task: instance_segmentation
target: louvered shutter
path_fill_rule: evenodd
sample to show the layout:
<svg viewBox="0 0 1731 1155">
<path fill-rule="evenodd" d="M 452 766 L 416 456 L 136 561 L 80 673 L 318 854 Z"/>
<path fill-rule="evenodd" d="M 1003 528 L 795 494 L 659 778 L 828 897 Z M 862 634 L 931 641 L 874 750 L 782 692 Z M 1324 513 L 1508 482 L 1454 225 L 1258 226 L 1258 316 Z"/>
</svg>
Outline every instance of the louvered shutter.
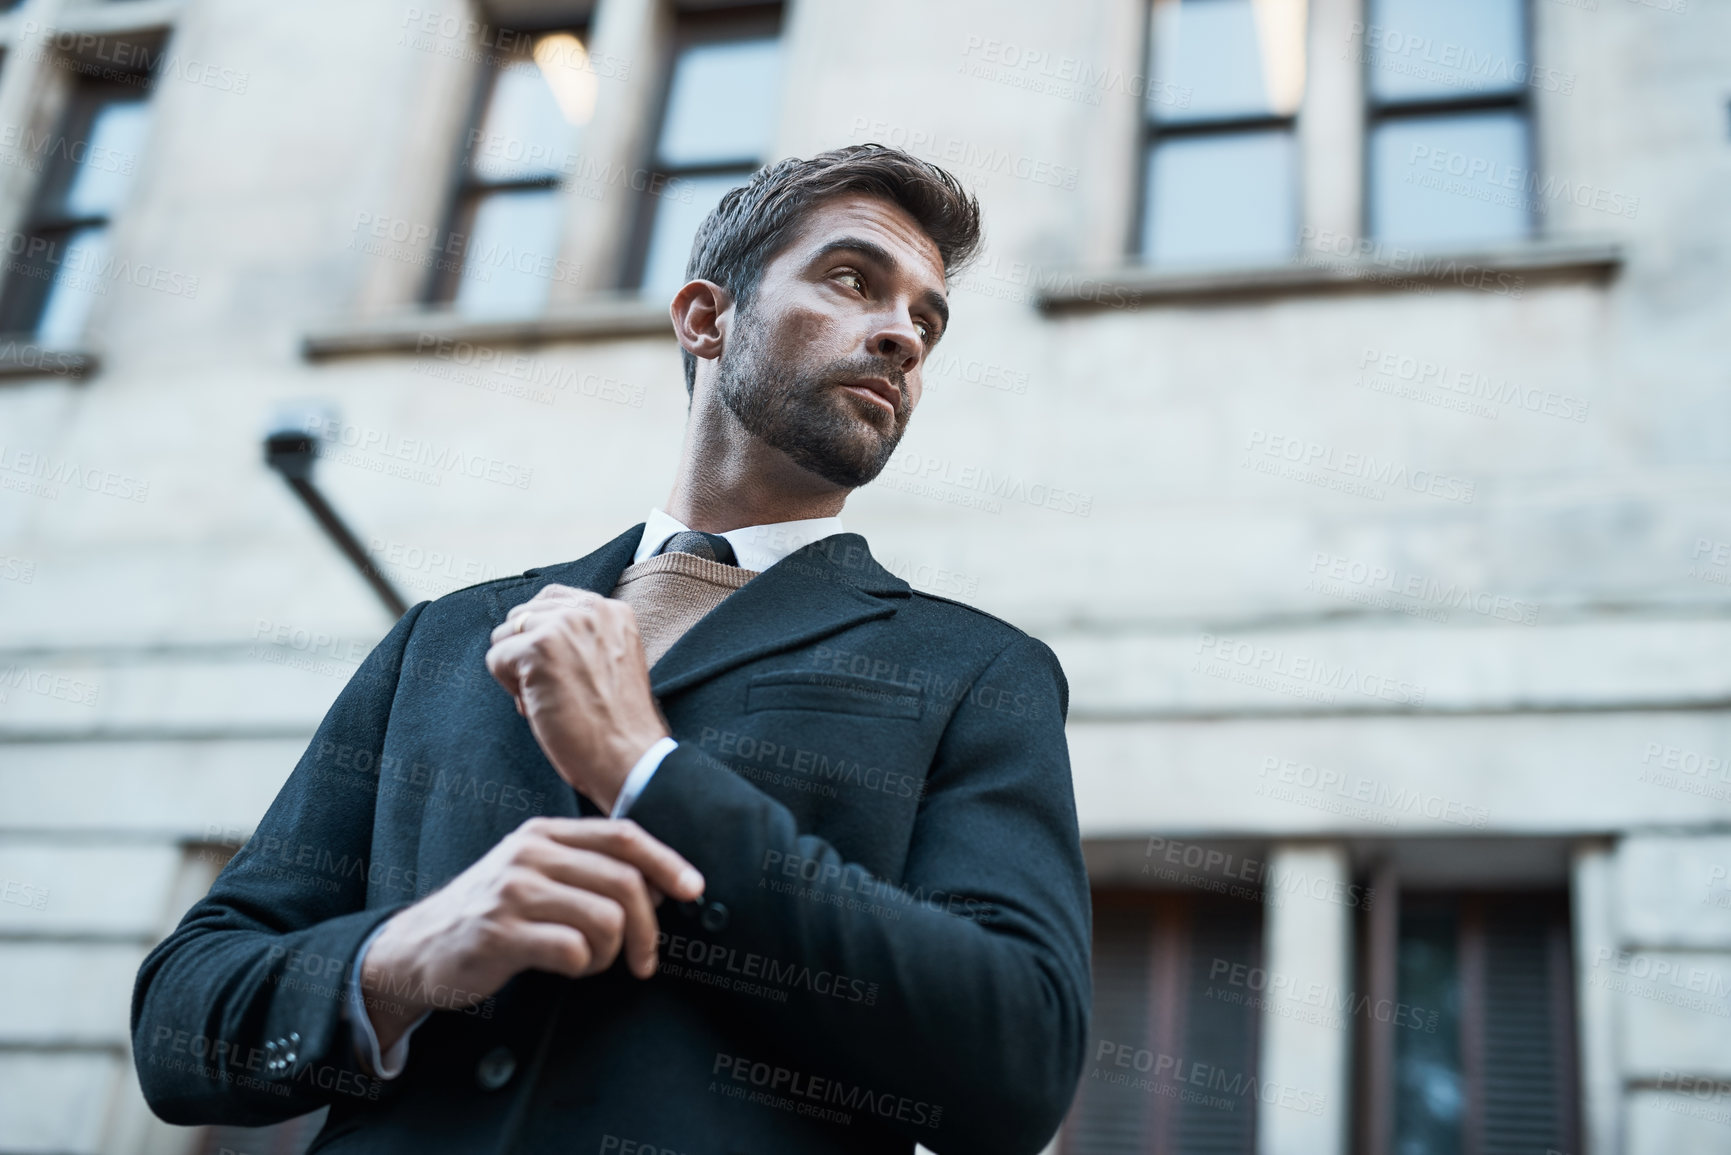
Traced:
<svg viewBox="0 0 1731 1155">
<path fill-rule="evenodd" d="M 1462 926 L 1467 989 L 1478 996 L 1466 1009 L 1475 1029 L 1466 1032 L 1469 1097 L 1477 1155 L 1527 1155 L 1548 1150 L 1573 1151 L 1574 1083 L 1570 987 L 1566 908 L 1556 901 L 1483 898 L 1468 901 Z"/>
<path fill-rule="evenodd" d="M 1364 1021 L 1364 1039 L 1380 1028 L 1395 1059 L 1391 1070 L 1360 1066 L 1360 1103 L 1388 1095 L 1393 1101 L 1393 1113 L 1360 1112 L 1365 1125 L 1356 1148 L 1364 1155 L 1542 1155 L 1543 1151 L 1579 1151 L 1574 992 L 1567 895 L 1551 893 L 1435 893 L 1398 891 L 1399 942 L 1389 941 L 1398 965 L 1380 966 L 1373 957 L 1368 972 L 1398 974 L 1398 991 L 1372 993 L 1436 1015 L 1414 1016 L 1403 1025 Z M 1392 1114 L 1392 1133 L 1381 1135 L 1369 1123 Z M 1434 1029 L 1419 1030 L 1416 1019 L 1434 1021 Z"/>
<path fill-rule="evenodd" d="M 1088 1060 L 1060 1145 L 1064 1155 L 1246 1155 L 1254 1151 L 1258 1014 L 1250 987 L 1212 980 L 1210 972 L 1238 966 L 1247 971 L 1260 963 L 1261 906 L 1240 901 L 1145 893 L 1095 895 L 1093 1029 Z M 1126 1047 L 1131 1057 L 1127 1066 L 1116 1061 Z"/>
</svg>

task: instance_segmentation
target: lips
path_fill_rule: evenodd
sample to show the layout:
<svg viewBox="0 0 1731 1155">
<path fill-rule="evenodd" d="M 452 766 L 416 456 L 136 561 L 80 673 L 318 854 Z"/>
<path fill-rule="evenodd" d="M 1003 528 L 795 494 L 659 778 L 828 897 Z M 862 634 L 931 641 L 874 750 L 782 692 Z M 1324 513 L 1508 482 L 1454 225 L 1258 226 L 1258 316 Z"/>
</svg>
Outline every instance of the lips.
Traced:
<svg viewBox="0 0 1731 1155">
<path fill-rule="evenodd" d="M 899 412 L 900 392 L 893 384 L 882 378 L 869 378 L 862 380 L 842 383 L 841 387 L 858 395 L 869 398 L 885 407 L 893 417 Z"/>
</svg>

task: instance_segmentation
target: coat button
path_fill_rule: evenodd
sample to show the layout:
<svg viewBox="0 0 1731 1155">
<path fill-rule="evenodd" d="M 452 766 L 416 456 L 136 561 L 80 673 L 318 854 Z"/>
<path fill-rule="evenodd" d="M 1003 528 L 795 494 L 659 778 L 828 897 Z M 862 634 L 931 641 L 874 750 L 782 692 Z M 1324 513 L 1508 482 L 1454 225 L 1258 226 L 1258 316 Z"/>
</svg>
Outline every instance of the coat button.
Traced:
<svg viewBox="0 0 1731 1155">
<path fill-rule="evenodd" d="M 488 1052 L 481 1060 L 477 1068 L 477 1081 L 483 1089 L 491 1091 L 503 1087 L 513 1076 L 516 1065 L 515 1057 L 508 1047 L 501 1045 Z"/>
<path fill-rule="evenodd" d="M 728 909 L 722 902 L 708 902 L 703 909 L 700 921 L 703 928 L 711 932 L 719 932 L 726 929 L 730 920 L 730 914 Z"/>
</svg>

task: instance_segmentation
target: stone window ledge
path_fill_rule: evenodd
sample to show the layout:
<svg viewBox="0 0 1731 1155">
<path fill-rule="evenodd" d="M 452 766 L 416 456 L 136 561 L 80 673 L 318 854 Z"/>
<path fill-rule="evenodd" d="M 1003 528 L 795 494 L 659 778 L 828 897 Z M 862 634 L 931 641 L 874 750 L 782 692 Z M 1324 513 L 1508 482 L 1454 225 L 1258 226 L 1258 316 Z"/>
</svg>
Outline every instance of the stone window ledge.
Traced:
<svg viewBox="0 0 1731 1155">
<path fill-rule="evenodd" d="M 1051 277 L 1047 286 L 1035 292 L 1034 303 L 1043 313 L 1053 313 L 1242 298 L 1294 296 L 1318 293 L 1428 291 L 1437 288 L 1469 289 L 1516 297 L 1533 281 L 1560 279 L 1609 280 L 1624 262 L 1621 245 L 1603 241 L 1534 241 L 1505 247 L 1424 253 L 1387 244 L 1366 256 L 1311 253 L 1278 265 L 1170 271 L 1133 265 L 1069 272 Z"/>
<path fill-rule="evenodd" d="M 126 4 L 90 4 L 62 5 L 53 16 L 52 24 L 45 29 L 38 14 L 29 21 L 17 7 L 0 15 L 0 44 L 21 48 L 44 32 L 110 35 L 171 28 L 186 7 L 186 0 L 131 0 Z"/>
<path fill-rule="evenodd" d="M 421 310 L 359 322 L 333 324 L 315 329 L 303 337 L 303 354 L 311 361 L 375 354 L 431 351 L 447 341 L 492 346 L 528 346 L 562 342 L 673 334 L 668 305 L 625 294 L 597 297 L 530 317 L 502 319 L 478 319 L 438 310 Z"/>
<path fill-rule="evenodd" d="M 81 379 L 94 373 L 99 363 L 96 354 L 88 349 L 66 348 L 46 348 L 35 344 L 26 336 L 0 335 L 0 379 L 58 377 Z"/>
</svg>

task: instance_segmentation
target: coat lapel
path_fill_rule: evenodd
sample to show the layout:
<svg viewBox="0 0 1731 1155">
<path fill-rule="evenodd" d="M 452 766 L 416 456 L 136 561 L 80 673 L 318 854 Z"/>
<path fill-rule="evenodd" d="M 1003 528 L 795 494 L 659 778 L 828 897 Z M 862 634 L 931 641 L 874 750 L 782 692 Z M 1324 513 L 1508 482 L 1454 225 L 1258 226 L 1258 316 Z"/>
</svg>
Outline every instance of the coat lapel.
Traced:
<svg viewBox="0 0 1731 1155">
<path fill-rule="evenodd" d="M 861 622 L 892 615 L 911 587 L 875 562 L 862 536 L 845 532 L 808 544 L 752 579 L 689 629 L 650 670 L 652 693 L 659 698 L 707 680 L 758 657 L 811 642 Z M 524 584 L 496 592 L 496 620 L 502 620 L 511 606 L 525 601 L 547 584 L 562 584 L 610 596 L 623 570 L 630 565 L 644 528 L 641 522 L 582 559 L 523 573 Z"/>
<path fill-rule="evenodd" d="M 559 584 L 593 591 L 605 596 L 610 596 L 623 570 L 630 565 L 644 528 L 644 523 L 638 523 L 608 543 L 578 560 L 526 571 L 522 576 L 530 581 L 529 593 L 505 606 L 506 610 L 549 584 Z"/>
<path fill-rule="evenodd" d="M 709 679 L 756 658 L 802 645 L 865 621 L 891 616 L 911 588 L 875 562 L 860 534 L 839 534 L 808 544 L 752 579 L 689 629 L 650 670 L 652 692 L 658 699 Z"/>
</svg>

